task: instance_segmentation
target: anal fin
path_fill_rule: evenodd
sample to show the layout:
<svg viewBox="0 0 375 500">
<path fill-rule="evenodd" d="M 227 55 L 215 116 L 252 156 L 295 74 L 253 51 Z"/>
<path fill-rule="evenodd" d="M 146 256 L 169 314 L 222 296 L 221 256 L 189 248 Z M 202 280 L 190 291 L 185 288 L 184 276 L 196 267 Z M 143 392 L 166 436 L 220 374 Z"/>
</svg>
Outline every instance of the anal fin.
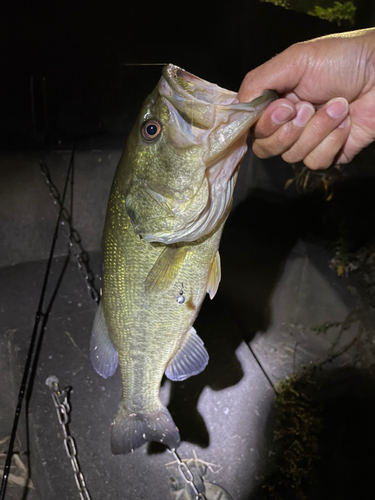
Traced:
<svg viewBox="0 0 375 500">
<path fill-rule="evenodd" d="M 154 292 L 158 290 L 166 290 L 171 283 L 172 283 L 184 261 L 188 248 L 189 247 L 179 247 L 177 248 L 166 246 L 151 269 L 145 281 L 145 288 L 146 292 Z"/>
<path fill-rule="evenodd" d="M 90 357 L 94 368 L 98 374 L 105 378 L 107 378 L 115 373 L 118 363 L 118 356 L 117 351 L 110 339 L 103 311 L 102 303 L 99 304 L 94 321 L 90 343 Z"/>
<path fill-rule="evenodd" d="M 220 256 L 219 251 L 217 251 L 213 260 L 210 267 L 208 279 L 207 290 L 207 294 L 208 292 L 211 300 L 212 300 L 216 294 L 221 280 L 221 267 Z"/>
<path fill-rule="evenodd" d="M 183 344 L 169 363 L 165 372 L 165 374 L 170 380 L 177 381 L 181 381 L 198 374 L 204 370 L 208 363 L 209 357 L 202 340 L 197 334 L 195 329 L 191 327 L 186 335 Z"/>
</svg>

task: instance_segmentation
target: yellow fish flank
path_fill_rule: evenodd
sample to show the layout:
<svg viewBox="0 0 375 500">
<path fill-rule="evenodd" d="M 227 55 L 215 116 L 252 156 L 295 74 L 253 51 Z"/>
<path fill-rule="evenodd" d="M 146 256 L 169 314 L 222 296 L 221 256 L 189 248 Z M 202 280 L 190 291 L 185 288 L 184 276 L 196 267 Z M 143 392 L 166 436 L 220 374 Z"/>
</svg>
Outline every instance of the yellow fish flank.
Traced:
<svg viewBox="0 0 375 500">
<path fill-rule="evenodd" d="M 276 95 L 271 90 L 249 104 L 237 103 L 236 94 L 200 79 L 173 65 L 163 68 L 163 75 L 157 87 L 146 100 L 129 138 L 115 175 L 109 200 L 103 236 L 103 284 L 102 299 L 94 321 L 91 342 L 91 360 L 96 371 L 105 378 L 113 374 L 118 364 L 122 375 L 123 397 L 113 423 L 111 443 L 113 453 L 128 453 L 150 440 L 160 442 L 172 449 L 180 445 L 179 432 L 168 411 L 161 403 L 159 397 L 160 382 L 164 374 L 172 380 L 183 380 L 202 371 L 208 363 L 208 354 L 193 325 L 206 293 L 213 299 L 220 281 L 220 259 L 218 251 L 221 234 L 231 206 L 233 191 L 240 161 L 246 150 L 246 132 Z"/>
</svg>

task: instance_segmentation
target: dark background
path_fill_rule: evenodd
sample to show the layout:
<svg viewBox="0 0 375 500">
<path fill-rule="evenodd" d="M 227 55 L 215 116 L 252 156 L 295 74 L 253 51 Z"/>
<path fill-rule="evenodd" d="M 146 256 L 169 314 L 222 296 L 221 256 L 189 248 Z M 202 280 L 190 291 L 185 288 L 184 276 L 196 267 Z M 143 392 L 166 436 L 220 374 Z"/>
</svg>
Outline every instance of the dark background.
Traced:
<svg viewBox="0 0 375 500">
<path fill-rule="evenodd" d="M 124 63 L 174 63 L 206 79 L 232 90 L 237 90 L 245 73 L 295 42 L 335 32 L 371 26 L 375 13 L 373 2 L 366 0 L 358 0 L 358 12 L 355 25 L 332 23 L 256 0 L 223 3 L 217 2 L 127 1 L 115 2 L 96 0 L 65 0 L 12 2 L 8 0 L 2 3 L 0 32 L 3 64 L 0 80 L 0 147 L 28 147 L 34 135 L 31 107 L 30 77 L 33 77 L 36 133 L 40 137 L 47 136 L 51 142 L 63 138 L 101 134 L 120 134 L 125 132 L 143 100 L 156 84 L 160 74 L 160 66 L 125 66 Z M 47 113 L 44 112 L 42 86 L 45 77 Z"/>
<path fill-rule="evenodd" d="M 56 219 L 51 198 L 39 168 L 38 148 L 61 194 L 74 140 L 78 143 L 75 168 L 73 224 L 81 236 L 84 248 L 93 254 L 90 263 L 95 275 L 100 272 L 99 246 L 110 183 L 127 134 L 143 101 L 160 78 L 161 66 L 124 66 L 131 63 L 175 63 L 203 78 L 235 91 L 248 71 L 298 41 L 375 24 L 375 9 L 372 0 L 360 0 L 355 26 L 331 23 L 255 0 L 236 2 L 113 2 L 73 0 L 1 2 L 0 29 L 1 64 L 0 89 L 0 142 L 1 154 L 0 211 L 0 269 L 2 326 L 0 336 L 0 378 L 14 377 L 15 382 L 1 385 L 0 432 L 9 433 L 21 373 Z M 256 476 L 267 456 L 272 424 L 270 388 L 249 352 L 246 374 L 249 384 L 237 385 L 240 375 L 235 352 L 243 337 L 256 351 L 268 373 L 276 380 L 295 370 L 295 352 L 300 363 L 326 355 L 332 340 L 311 330 L 308 338 L 296 326 L 307 328 L 350 315 L 348 284 L 327 267 L 342 219 L 346 220 L 347 236 L 359 246 L 375 233 L 373 162 L 366 157 L 347 167 L 349 172 L 364 172 L 337 185 L 330 204 L 321 193 L 296 193 L 283 187 L 294 172 L 278 158 L 258 162 L 249 157 L 241 169 L 242 180 L 235 191 L 254 189 L 228 222 L 221 246 L 223 280 L 217 298 L 203 307 L 196 329 L 209 347 L 211 362 L 204 374 L 175 389 L 172 404 L 184 440 L 194 444 L 203 434 L 207 460 L 225 465 L 217 480 L 235 496 L 236 487 L 244 494 L 264 481 Z M 135 498 L 148 498 L 138 491 L 154 491 L 154 498 L 167 498 L 156 493 L 161 486 L 169 492 L 169 484 L 160 477 L 166 461 L 163 454 L 111 457 L 109 446 L 110 423 L 121 391 L 119 382 L 99 380 L 89 364 L 88 347 L 94 311 L 73 261 L 53 309 L 41 357 L 29 413 L 32 478 L 43 498 L 72 498 L 76 492 L 69 461 L 64 457 L 55 414 L 44 382 L 47 376 L 55 373 L 63 384 L 72 384 L 72 432 L 77 441 L 80 462 L 94 498 Z M 354 373 L 352 379 L 342 375 L 321 392 L 326 425 L 318 476 L 311 498 L 373 498 L 373 460 L 368 459 L 373 433 L 373 384 Z M 222 434 L 206 428 L 212 407 L 198 411 L 197 401 L 207 385 L 218 391 L 212 395 L 216 410 L 220 381 L 234 387 L 221 401 L 234 414 L 246 457 L 242 459 L 225 413 L 217 411 L 214 418 Z M 100 136 L 120 138 L 116 147 L 104 147 Z M 35 131 L 32 118 L 30 76 L 34 85 Z M 61 236 L 57 255 L 66 256 L 66 240 Z M 43 104 L 43 77 L 46 85 L 46 115 Z M 191 458 L 192 450 L 185 447 L 182 458 Z M 372 335 L 362 351 L 373 349 Z M 54 262 L 54 281 L 60 275 Z M 77 345 L 72 343 L 66 332 L 73 334 Z M 254 411 L 259 402 L 259 420 Z"/>
</svg>

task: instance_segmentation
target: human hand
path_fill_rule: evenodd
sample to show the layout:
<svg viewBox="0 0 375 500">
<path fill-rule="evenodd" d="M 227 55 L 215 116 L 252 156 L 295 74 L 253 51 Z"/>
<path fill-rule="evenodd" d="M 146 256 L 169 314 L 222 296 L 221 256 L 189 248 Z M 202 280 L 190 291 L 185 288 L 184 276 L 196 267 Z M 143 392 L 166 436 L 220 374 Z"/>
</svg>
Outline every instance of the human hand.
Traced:
<svg viewBox="0 0 375 500">
<path fill-rule="evenodd" d="M 302 161 L 311 169 L 327 168 L 333 163 L 348 163 L 361 150 L 375 140 L 375 29 L 369 29 L 333 35 L 293 45 L 277 56 L 247 74 L 241 85 L 238 95 L 239 102 L 248 102 L 267 89 L 277 90 L 280 98 L 269 106 L 252 129 L 254 153 L 261 158 L 266 158 L 280 154 L 287 163 Z"/>
</svg>

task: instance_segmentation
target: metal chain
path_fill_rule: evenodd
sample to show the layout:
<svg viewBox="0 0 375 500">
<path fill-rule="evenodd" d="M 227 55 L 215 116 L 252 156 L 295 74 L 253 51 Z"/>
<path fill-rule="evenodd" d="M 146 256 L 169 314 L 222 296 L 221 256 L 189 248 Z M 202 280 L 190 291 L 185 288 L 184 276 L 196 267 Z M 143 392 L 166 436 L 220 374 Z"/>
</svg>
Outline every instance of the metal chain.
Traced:
<svg viewBox="0 0 375 500">
<path fill-rule="evenodd" d="M 52 389 L 52 397 L 56 410 L 58 420 L 62 427 L 64 436 L 64 446 L 72 465 L 75 479 L 81 500 L 91 500 L 85 481 L 77 460 L 77 452 L 75 442 L 73 438 L 69 433 L 68 425 L 69 421 L 70 406 L 68 401 L 69 387 L 60 392 L 57 377 L 51 376 L 46 380 L 46 384 Z M 70 252 L 76 261 L 81 277 L 85 280 L 89 296 L 93 300 L 97 303 L 99 302 L 99 294 L 94 285 L 94 276 L 88 265 L 89 258 L 87 252 L 83 249 L 80 236 L 77 230 L 72 226 L 71 219 L 71 215 L 67 209 L 63 206 L 62 213 L 62 219 L 61 223 L 63 232 L 68 241 Z M 167 450 L 172 453 L 176 461 L 179 472 L 185 483 L 190 486 L 195 496 L 195 500 L 207 500 L 203 493 L 199 492 L 195 484 L 193 475 L 187 464 L 180 459 L 175 449 Z M 57 187 L 53 182 L 48 168 L 45 162 L 40 157 L 40 168 L 49 189 L 50 194 L 54 199 L 55 212 L 61 207 L 60 194 Z"/>
<path fill-rule="evenodd" d="M 51 390 L 52 399 L 55 407 L 58 420 L 62 428 L 64 439 L 64 445 L 67 455 L 71 462 L 75 480 L 79 494 L 81 500 L 92 500 L 86 485 L 85 480 L 77 459 L 77 450 L 75 442 L 69 431 L 69 417 L 71 409 L 68 398 L 71 388 L 66 386 L 65 390 L 60 390 L 58 378 L 54 376 L 49 376 L 45 383 Z M 179 472 L 185 483 L 190 486 L 195 496 L 195 500 L 206 500 L 205 494 L 199 492 L 194 482 L 194 478 L 192 473 L 187 464 L 181 460 L 175 449 L 168 449 L 167 451 L 173 454 L 177 464 Z"/>
<path fill-rule="evenodd" d="M 62 210 L 61 222 L 62 230 L 65 237 L 67 238 L 70 252 L 76 262 L 81 277 L 85 280 L 88 293 L 91 299 L 98 304 L 99 302 L 99 294 L 94 284 L 95 277 L 89 266 L 89 256 L 82 246 L 81 238 L 77 230 L 73 226 L 71 221 L 72 219 L 71 213 L 64 206 Z M 41 157 L 40 159 L 40 170 L 44 177 L 49 190 L 50 195 L 54 198 L 54 203 L 53 201 L 56 214 L 61 206 L 61 199 L 59 191 L 55 184 L 53 182 L 48 167 Z"/>
<path fill-rule="evenodd" d="M 56 411 L 58 420 L 62 427 L 64 438 L 64 446 L 67 454 L 71 462 L 75 481 L 79 492 L 80 500 L 91 500 L 91 497 L 87 488 L 85 480 L 77 459 L 77 451 L 74 439 L 70 434 L 68 424 L 69 426 L 69 415 L 71 410 L 68 399 L 70 388 L 68 387 L 61 391 L 59 387 L 58 379 L 54 376 L 49 376 L 46 381 L 46 385 L 51 388 L 53 401 Z"/>
<path fill-rule="evenodd" d="M 207 500 L 203 493 L 199 492 L 194 482 L 193 474 L 185 462 L 182 461 L 174 448 L 166 450 L 171 453 L 174 457 L 177 463 L 178 468 L 179 472 L 185 483 L 189 485 L 193 491 L 195 495 L 195 500 Z"/>
</svg>

